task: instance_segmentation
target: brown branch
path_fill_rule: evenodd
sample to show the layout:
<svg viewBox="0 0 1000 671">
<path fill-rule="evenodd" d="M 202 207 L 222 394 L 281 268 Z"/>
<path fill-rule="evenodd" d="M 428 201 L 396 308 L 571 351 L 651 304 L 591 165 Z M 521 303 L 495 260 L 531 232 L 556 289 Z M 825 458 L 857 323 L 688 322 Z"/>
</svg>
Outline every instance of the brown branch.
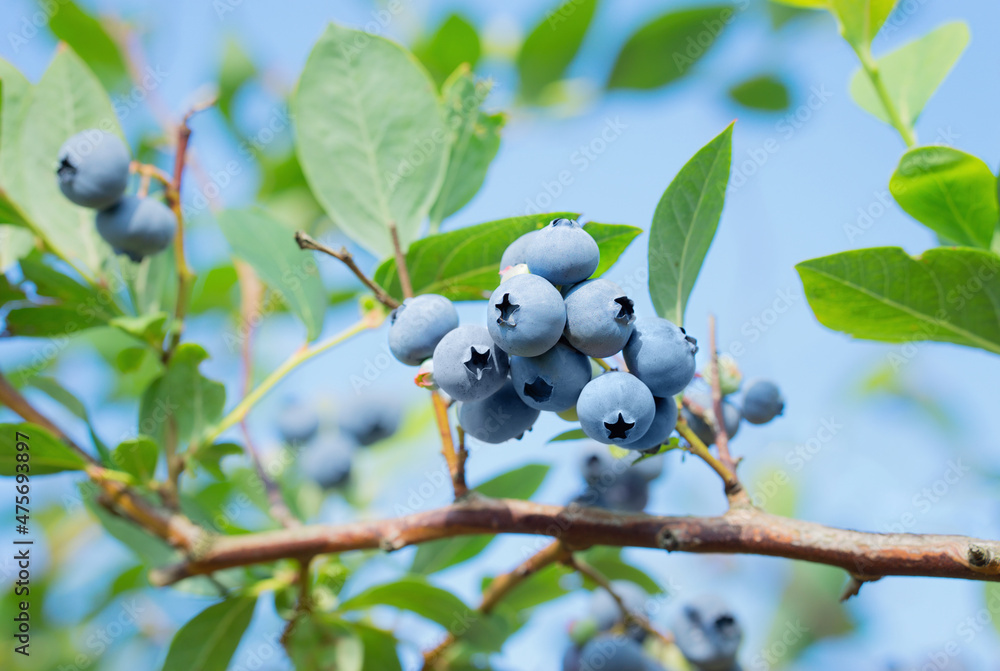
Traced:
<svg viewBox="0 0 1000 671">
<path fill-rule="evenodd" d="M 410 299 L 414 294 L 405 255 L 401 245 L 396 224 L 391 221 L 388 226 L 393 246 L 397 272 L 404 297 Z"/>
<path fill-rule="evenodd" d="M 439 430 L 442 446 L 442 453 L 446 461 L 451 477 L 456 500 L 468 494 L 468 489 L 465 479 L 465 459 L 467 455 L 464 445 L 464 433 L 459 426 L 460 448 L 456 450 L 451 431 L 450 423 L 447 412 L 449 407 L 443 397 L 437 391 L 432 391 L 431 395 L 435 418 Z"/>
<path fill-rule="evenodd" d="M 133 521 L 174 547 L 190 551 L 203 547 L 206 539 L 204 531 L 184 516 L 159 510 L 148 501 L 123 483 L 111 477 L 108 471 L 45 416 L 35 409 L 13 385 L 0 372 L 0 402 L 28 422 L 38 425 L 63 442 L 86 462 L 85 472 L 101 489 L 105 499 L 114 505 L 117 513 Z"/>
<path fill-rule="evenodd" d="M 643 547 L 682 552 L 720 554 L 750 554 L 780 557 L 840 567 L 859 579 L 870 580 L 884 576 L 944 577 L 1000 582 L 1000 542 L 952 535 L 890 534 L 857 532 L 776 516 L 748 505 L 744 494 L 726 514 L 714 517 L 672 517 L 617 513 L 576 506 L 562 507 L 517 500 L 490 499 L 474 493 L 451 505 L 398 518 L 330 526 L 322 525 L 218 538 L 200 559 L 165 568 L 150 576 L 159 585 L 171 584 L 189 576 L 205 574 L 225 568 L 360 549 L 381 549 L 390 551 L 443 538 L 469 535 L 510 533 L 555 536 L 573 550 L 599 545 Z"/>
<path fill-rule="evenodd" d="M 536 554 L 531 556 L 510 572 L 497 576 L 484 591 L 482 600 L 476 611 L 482 615 L 488 615 L 505 596 L 531 576 L 551 564 L 568 561 L 572 556 L 568 549 L 561 542 L 557 541 L 548 545 Z M 449 632 L 444 640 L 437 646 L 424 654 L 424 669 L 430 669 L 446 650 L 457 641 L 456 634 Z"/>
<path fill-rule="evenodd" d="M 617 605 L 622 614 L 625 621 L 633 623 L 668 646 L 674 642 L 672 636 L 667 635 L 655 628 L 644 614 L 632 611 L 617 592 L 609 579 L 594 567 L 579 557 L 572 555 L 564 562 L 576 571 L 589 578 L 610 595 Z"/>
<path fill-rule="evenodd" d="M 295 239 L 300 248 L 318 251 L 322 252 L 339 260 L 345 264 L 366 287 L 374 293 L 376 299 L 386 307 L 393 309 L 399 306 L 400 302 L 395 299 L 383 288 L 371 279 L 367 277 L 354 261 L 353 257 L 347 249 L 343 247 L 338 251 L 331 248 L 315 240 L 304 231 L 295 232 Z"/>
<path fill-rule="evenodd" d="M 713 409 L 715 420 L 715 443 L 717 447 L 721 463 L 735 476 L 735 465 L 730 453 L 728 445 L 728 436 L 726 428 L 723 408 L 716 338 L 716 319 L 711 313 L 708 317 L 708 342 L 710 361 L 710 380 Z"/>
</svg>

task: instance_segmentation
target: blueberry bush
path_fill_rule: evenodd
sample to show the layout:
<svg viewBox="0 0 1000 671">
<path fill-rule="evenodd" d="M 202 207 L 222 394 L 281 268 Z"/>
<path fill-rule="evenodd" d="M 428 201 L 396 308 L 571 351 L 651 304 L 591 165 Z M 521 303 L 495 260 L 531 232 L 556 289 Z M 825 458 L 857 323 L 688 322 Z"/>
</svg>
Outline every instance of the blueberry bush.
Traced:
<svg viewBox="0 0 1000 671">
<path fill-rule="evenodd" d="M 295 144 L 283 153 L 246 148 L 263 175 L 254 206 L 228 209 L 190 202 L 184 185 L 199 174 L 200 118 L 214 114 L 233 130 L 235 98 L 264 79 L 235 41 L 226 46 L 216 92 L 205 92 L 158 138 L 128 146 L 112 94 L 129 85 L 128 54 L 104 24 L 68 1 L 47 17 L 49 30 L 63 41 L 37 84 L 0 59 L 0 310 L 5 338 L 42 343 L 39 356 L 0 364 L 0 473 L 18 493 L 43 490 L 48 474 L 78 473 L 65 508 L 41 514 L 54 562 L 64 571 L 82 519 L 93 520 L 133 557 L 98 594 L 84 620 L 93 624 L 113 601 L 142 590 L 173 591 L 205 602 L 178 630 L 148 632 L 163 671 L 289 667 L 306 670 L 482 669 L 551 602 L 589 592 L 559 646 L 564 671 L 764 668 L 740 646 L 749 624 L 730 600 L 708 593 L 668 602 L 671 592 L 621 552 L 627 546 L 658 553 L 756 554 L 803 561 L 795 598 L 781 602 L 792 618 L 806 618 L 808 634 L 784 644 L 781 664 L 791 664 L 810 643 L 852 627 L 836 598 L 848 599 L 869 582 L 896 575 L 999 581 L 1000 542 L 958 536 L 866 533 L 802 521 L 756 504 L 742 480 L 737 438 L 796 412 L 765 369 L 750 378 L 718 347 L 715 322 L 689 324 L 685 311 L 723 215 L 738 122 L 717 130 L 675 175 L 643 226 L 591 221 L 580 212 L 500 213 L 491 221 L 455 228 L 455 218 L 483 187 L 509 117 L 486 108 L 492 82 L 475 74 L 484 49 L 476 26 L 456 12 L 407 47 L 371 31 L 331 23 L 313 46 L 288 102 Z M 950 147 L 917 144 L 915 122 L 970 40 L 966 25 L 953 22 L 875 59 L 870 44 L 897 4 L 892 0 L 785 0 L 766 4 L 775 29 L 810 12 L 829 12 L 861 64 L 848 86 L 859 107 L 896 130 L 907 148 L 887 186 L 900 208 L 935 233 L 941 245 L 914 258 L 897 246 L 860 249 L 800 262 L 796 268 L 818 322 L 858 338 L 888 342 L 943 341 L 1000 354 L 1000 220 L 997 178 L 982 159 Z M 554 8 L 506 57 L 518 78 L 514 112 L 572 108 L 591 96 L 659 89 L 685 77 L 745 5 L 700 5 L 659 15 L 625 39 L 599 92 L 582 90 L 567 75 L 593 26 L 598 0 L 569 0 Z M 422 407 L 406 409 L 347 378 L 325 381 L 353 399 L 336 403 L 288 390 L 287 378 L 321 357 L 351 357 L 350 343 L 362 339 L 383 341 L 395 368 L 410 367 Z M 529 440 L 550 450 L 577 449 L 580 492 L 562 506 L 532 502 L 550 467 L 532 462 L 482 482 L 465 475 L 476 448 L 505 450 Z M 97 353 L 133 428 L 117 439 L 91 418 L 90 402 L 71 393 L 55 366 L 79 346 Z M 723 514 L 687 517 L 646 514 L 651 483 L 665 476 L 667 459 L 675 479 L 701 467 L 718 475 Z M 47 607 L 35 617 L 31 655 L 2 650 L 2 668 L 101 668 L 102 661 L 72 653 L 86 628 L 71 628 Z M 393 485 L 373 468 L 422 469 L 413 455 L 447 468 L 432 488 L 454 500 L 441 508 L 419 500 L 388 516 L 371 511 L 372 492 Z M 502 535 L 530 538 L 468 598 L 444 589 L 437 574 L 495 551 Z M 787 110 L 790 85 L 764 67 L 724 92 L 747 111 Z M 643 286 L 655 311 L 644 313 L 634 292 L 604 276 L 640 235 L 649 239 Z M 219 332 L 217 314 L 238 321 L 239 385 L 224 385 L 209 358 Z M 262 401 L 284 393 L 275 423 L 281 446 L 261 450 L 246 420 Z M 301 345 L 281 362 L 261 357 L 270 321 L 296 319 Z M 207 234 L 228 246 L 229 262 L 203 266 L 194 241 Z M 254 629 L 262 617 L 280 618 L 280 632 L 266 640 Z M 3 595 L 2 618 L 9 623 L 19 609 L 14 594 Z M 31 589 L 41 599 L 56 579 L 40 573 Z M 415 450 L 432 424 L 436 454 Z M 540 435 L 555 417 L 563 430 Z"/>
</svg>

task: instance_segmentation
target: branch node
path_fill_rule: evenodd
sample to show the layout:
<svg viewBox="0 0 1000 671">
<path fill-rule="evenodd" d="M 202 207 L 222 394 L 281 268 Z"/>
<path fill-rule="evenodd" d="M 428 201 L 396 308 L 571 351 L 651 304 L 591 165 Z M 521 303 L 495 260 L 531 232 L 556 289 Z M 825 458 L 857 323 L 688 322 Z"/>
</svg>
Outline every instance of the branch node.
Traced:
<svg viewBox="0 0 1000 671">
<path fill-rule="evenodd" d="M 975 544 L 970 544 L 967 554 L 967 558 L 971 566 L 978 568 L 985 568 L 993 562 L 993 558 L 989 550 Z"/>
<path fill-rule="evenodd" d="M 657 545 L 668 552 L 672 552 L 678 550 L 680 546 L 680 541 L 674 533 L 669 527 L 665 527 L 657 533 L 656 537 Z"/>
</svg>

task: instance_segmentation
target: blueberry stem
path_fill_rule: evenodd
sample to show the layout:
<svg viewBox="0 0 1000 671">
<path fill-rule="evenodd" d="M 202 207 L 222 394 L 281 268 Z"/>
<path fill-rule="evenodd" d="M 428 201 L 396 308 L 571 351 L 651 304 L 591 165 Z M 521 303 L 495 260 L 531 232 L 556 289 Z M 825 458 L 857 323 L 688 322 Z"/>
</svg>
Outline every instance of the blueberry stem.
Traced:
<svg viewBox="0 0 1000 671">
<path fill-rule="evenodd" d="M 397 273 L 399 277 L 404 298 L 412 297 L 414 294 L 406 260 L 405 254 L 401 246 L 397 227 L 395 222 L 389 222 L 388 227 L 394 250 Z"/>
<path fill-rule="evenodd" d="M 725 488 L 730 497 L 734 496 L 741 490 L 741 486 L 734 475 L 720 460 L 715 458 L 706 446 L 685 421 L 683 415 L 679 414 L 676 428 L 678 432 L 688 443 L 690 452 L 702 459 L 719 474 L 725 484 Z"/>
<path fill-rule="evenodd" d="M 716 444 L 721 462 L 732 475 L 733 479 L 736 480 L 735 464 L 730 453 L 722 402 L 723 395 L 721 391 L 716 334 L 716 320 L 713 314 L 708 315 L 708 344 L 710 359 L 710 383 L 712 391 L 712 400 L 715 423 Z"/>
<path fill-rule="evenodd" d="M 606 362 L 603 359 L 595 357 L 591 357 L 594 362 L 596 363 L 607 372 L 612 370 L 612 367 Z"/>
<path fill-rule="evenodd" d="M 319 251 L 335 258 L 345 264 L 366 287 L 374 293 L 376 299 L 383 305 L 391 309 L 399 307 L 400 302 L 390 296 L 386 290 L 365 275 L 363 271 L 355 264 L 353 257 L 347 249 L 343 247 L 338 251 L 331 248 L 315 240 L 304 231 L 295 232 L 295 239 L 300 248 Z"/>
</svg>

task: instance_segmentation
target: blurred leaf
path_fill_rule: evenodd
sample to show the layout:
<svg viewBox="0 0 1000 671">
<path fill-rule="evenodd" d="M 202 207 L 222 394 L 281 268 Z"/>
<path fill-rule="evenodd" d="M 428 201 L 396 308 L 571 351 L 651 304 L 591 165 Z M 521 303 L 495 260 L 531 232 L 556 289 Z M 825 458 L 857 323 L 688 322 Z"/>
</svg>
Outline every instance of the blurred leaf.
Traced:
<svg viewBox="0 0 1000 671">
<path fill-rule="evenodd" d="M 20 144 L 10 150 L 18 155 L 12 159 L 22 178 L 12 183 L 4 184 L 11 196 L 22 205 L 29 215 L 32 228 L 50 250 L 74 263 L 81 272 L 96 275 L 105 259 L 110 255 L 110 247 L 100 239 L 95 227 L 93 211 L 70 203 L 60 192 L 55 175 L 56 160 L 60 146 L 71 136 L 80 131 L 95 128 L 122 135 L 109 98 L 100 83 L 82 60 L 71 49 L 63 48 L 58 51 L 34 90 L 19 134 Z"/>
<path fill-rule="evenodd" d="M 806 4 L 801 6 L 797 6 L 785 3 L 780 0 L 768 0 L 767 6 L 771 21 L 772 27 L 776 30 L 780 29 L 791 21 L 804 16 L 815 15 L 817 10 L 826 8 L 828 0 L 816 0 L 816 6 L 810 6 Z"/>
<path fill-rule="evenodd" d="M 764 650 L 786 650 L 782 660 L 783 664 L 792 665 L 796 660 L 811 644 L 823 639 L 847 634 L 855 629 L 846 609 L 839 601 L 846 575 L 842 570 L 823 565 L 796 562 L 791 565 L 791 578 L 786 586 L 772 624 L 772 630 Z"/>
<path fill-rule="evenodd" d="M 112 463 L 116 469 L 130 474 L 140 483 L 147 483 L 153 478 L 157 463 L 159 452 L 159 448 L 155 442 L 146 436 L 142 436 L 121 442 L 112 453 L 111 458 Z"/>
<path fill-rule="evenodd" d="M 877 65 L 889 97 L 899 112 L 902 122 L 909 127 L 913 126 L 925 105 L 948 74 L 968 44 L 969 38 L 969 28 L 962 22 L 953 22 L 941 26 L 925 36 L 907 44 L 877 60 Z M 876 91 L 864 71 L 860 70 L 852 78 L 850 85 L 851 95 L 859 106 L 884 122 L 889 123 L 889 118 Z"/>
<path fill-rule="evenodd" d="M 32 86 L 20 71 L 6 60 L 0 58 L 0 122 L 0 185 L 6 190 L 12 188 L 12 183 L 19 177 L 18 140 L 24 119 L 32 94 Z M 4 194 L 0 202 L 9 202 L 8 195 Z M 10 218 L 9 214 L 3 218 Z M 0 206 L 0 210 L 6 209 Z"/>
<path fill-rule="evenodd" d="M 300 80 L 291 108 L 296 122 L 296 145 L 301 164 L 314 193 L 339 229 L 375 255 L 388 256 L 393 251 L 388 226 L 395 221 L 404 250 L 418 235 L 419 229 L 438 193 L 446 167 L 448 131 L 434 84 L 415 58 L 400 46 L 381 37 L 331 24 L 312 50 Z"/>
<path fill-rule="evenodd" d="M 19 472 L 25 472 L 30 476 L 56 473 L 66 471 L 82 470 L 86 465 L 84 459 L 63 442 L 38 425 L 25 422 L 21 423 L 0 424 L 0 432 L 5 438 L 0 443 L 0 476 L 14 476 Z M 17 471 L 17 464 L 27 464 L 28 470 Z M 28 444 L 28 449 L 17 450 L 17 444 Z M 26 460 L 18 460 L 18 454 L 26 455 Z"/>
<path fill-rule="evenodd" d="M 17 301 L 25 300 L 25 295 L 23 291 L 16 286 L 11 284 L 9 280 L 3 273 L 3 269 L 0 267 L 0 305 L 5 305 Z M 2 248 L 0 248 L 0 253 L 2 253 Z"/>
<path fill-rule="evenodd" d="M 477 83 L 468 70 L 463 68 L 457 71 L 445 82 L 442 91 L 451 137 L 450 151 L 444 181 L 430 213 L 431 228 L 435 231 L 440 222 L 466 205 L 481 188 L 489 167 L 499 148 L 500 142 L 500 130 L 506 121 L 503 114 L 487 114 L 480 109 L 490 90 L 491 84 L 481 81 Z"/>
<path fill-rule="evenodd" d="M 421 544 L 418 548 L 410 569 L 413 573 L 428 574 L 440 571 L 475 557 L 487 547 L 495 536 L 489 535 L 470 536 L 449 538 Z M 506 498 L 529 499 L 539 488 L 548 472 L 550 467 L 542 464 L 530 464 L 491 479 L 475 488 L 482 495 L 494 498 Z"/>
<path fill-rule="evenodd" d="M 177 285 L 176 262 L 172 246 L 162 252 L 146 259 L 134 273 L 128 273 L 126 277 L 135 300 L 135 312 L 141 315 L 158 312 L 172 312 L 176 301 Z"/>
<path fill-rule="evenodd" d="M 12 309 L 6 316 L 6 326 L 9 334 L 24 337 L 68 337 L 78 332 L 80 323 L 78 312 L 74 309 L 56 305 L 43 305 Z M 95 323 L 91 326 L 100 325 Z"/>
<path fill-rule="evenodd" d="M 829 0 L 830 10 L 838 20 L 841 34 L 847 42 L 856 48 L 866 50 L 894 7 L 896 0 Z"/>
<path fill-rule="evenodd" d="M 27 232 L 27 239 L 33 241 L 33 239 L 27 231 L 19 230 L 30 225 L 25 214 L 17 204 L 12 201 L 5 191 L 0 188 L 0 222 L 11 225 L 2 227 L 12 229 L 10 234 L 4 233 L 5 236 L 20 232 L 22 242 Z M 5 261 L 5 267 L 9 267 L 11 261 Z M 23 241 L 20 247 L 24 247 Z M 3 242 L 8 242 L 4 238 Z"/>
<path fill-rule="evenodd" d="M 295 669 L 308 670 L 364 671 L 364 641 L 349 623 L 327 613 L 312 612 L 302 617 L 291 631 L 287 647 L 289 655 L 295 664 Z"/>
<path fill-rule="evenodd" d="M 761 474 L 754 479 L 754 483 L 748 490 L 755 505 L 774 515 L 785 517 L 793 517 L 797 509 L 798 497 L 797 488 L 785 469 L 777 467 L 770 467 L 758 472 Z"/>
<path fill-rule="evenodd" d="M 563 578 L 573 571 L 559 564 L 553 564 L 534 574 L 519 584 L 504 596 L 502 605 L 514 611 L 520 618 L 525 619 L 531 609 L 552 601 L 566 594 L 571 591 L 561 584 Z M 481 585 L 484 592 L 494 579 L 486 577 Z"/>
<path fill-rule="evenodd" d="M 396 650 L 397 641 L 392 633 L 374 627 L 359 623 L 352 623 L 353 632 L 358 635 L 363 645 L 364 657 L 361 671 L 403 671 Z"/>
<path fill-rule="evenodd" d="M 150 567 L 159 567 L 175 561 L 178 554 L 160 538 L 149 533 L 142 528 L 116 514 L 111 513 L 106 507 L 96 501 L 100 491 L 96 484 L 89 480 L 76 483 L 84 505 L 97 519 L 108 534 L 120 542 Z"/>
<path fill-rule="evenodd" d="M 997 179 L 981 159 L 949 147 L 929 146 L 912 149 L 904 154 L 890 181 L 889 188 L 896 201 L 906 212 L 932 230 L 960 245 L 989 249 L 1000 214 L 996 197 Z"/>
<path fill-rule="evenodd" d="M 199 449 L 194 457 L 194 461 L 203 468 L 217 480 L 225 480 L 225 475 L 221 469 L 221 461 L 225 456 L 243 454 L 244 451 L 242 447 L 233 443 L 214 443 L 212 445 Z"/>
<path fill-rule="evenodd" d="M 184 446 L 201 435 L 206 428 L 221 418 L 225 400 L 225 387 L 221 383 L 206 379 L 199 371 L 199 366 L 209 355 L 199 344 L 183 343 L 175 351 L 168 364 L 166 371 L 152 383 L 142 396 L 140 411 L 139 432 L 151 437 L 160 445 L 165 445 L 169 425 L 173 424 L 178 445 Z"/>
<path fill-rule="evenodd" d="M 244 210 L 226 210 L 219 215 L 218 222 L 234 253 L 252 266 L 262 281 L 273 291 L 280 295 L 284 303 L 302 320 L 306 327 L 308 340 L 314 340 L 322 330 L 326 304 L 326 296 L 313 255 L 300 249 L 291 230 L 259 209 Z"/>
<path fill-rule="evenodd" d="M 228 37 L 225 42 L 219 73 L 218 84 L 219 88 L 217 104 L 221 113 L 228 119 L 232 119 L 232 106 L 235 97 L 241 87 L 256 76 L 257 69 L 238 40 L 232 37 Z"/>
<path fill-rule="evenodd" d="M 200 314 L 213 309 L 232 311 L 238 307 L 238 299 L 234 293 L 238 284 L 237 273 L 234 266 L 227 265 L 213 268 L 200 274 L 193 290 L 189 312 L 193 314 Z"/>
<path fill-rule="evenodd" d="M 216 671 L 226 668 L 252 618 L 256 602 L 256 597 L 231 597 L 207 608 L 184 625 L 173 638 L 162 671 Z"/>
<path fill-rule="evenodd" d="M 829 8 L 831 0 L 770 0 L 771 2 L 779 4 L 810 9 L 825 9 Z"/>
<path fill-rule="evenodd" d="M 481 53 L 480 39 L 475 27 L 465 18 L 459 14 L 452 12 L 430 37 L 414 46 L 413 53 L 424 65 L 440 87 L 459 66 L 467 64 L 471 70 L 478 63 Z"/>
<path fill-rule="evenodd" d="M 35 247 L 35 239 L 33 234 L 28 230 L 9 225 L 0 225 L 0 275 L 4 274 L 20 260 L 29 254 Z M 2 203 L 0 203 L 0 219 L 2 216 Z"/>
<path fill-rule="evenodd" d="M 106 466 L 110 457 L 110 453 L 107 447 L 96 434 L 87 409 L 79 399 L 62 385 L 59 381 L 52 377 L 44 375 L 35 375 L 26 380 L 26 384 L 38 389 L 63 406 L 77 417 L 85 422 L 95 446 L 100 455 L 102 461 Z"/>
<path fill-rule="evenodd" d="M 932 248 L 914 259 L 899 248 L 884 247 L 851 251 L 801 262 L 797 266 L 810 305 L 818 320 L 827 327 L 864 339 L 892 342 L 934 341 L 956 343 L 1000 353 L 1000 257 L 988 252 L 964 248 Z"/>
<path fill-rule="evenodd" d="M 534 27 L 523 43 L 517 56 L 516 61 L 519 77 L 519 96 L 528 102 L 537 100 L 547 86 L 561 79 L 579 51 L 596 10 L 598 0 L 566 0 L 555 9 L 547 12 L 543 20 Z"/>
<path fill-rule="evenodd" d="M 781 111 L 787 109 L 790 103 L 790 95 L 787 87 L 777 76 L 764 74 L 750 78 L 731 87 L 728 92 L 730 97 L 739 104 L 750 109 L 766 111 Z"/>
<path fill-rule="evenodd" d="M 652 300 L 658 314 L 680 326 L 683 322 L 686 305 L 714 236 L 722 213 L 730 171 L 733 123 L 696 153 L 682 168 L 667 188 L 658 204 L 651 223 L 648 257 L 649 287 Z"/>
<path fill-rule="evenodd" d="M 522 235 L 547 225 L 552 219 L 562 217 L 576 218 L 578 214 L 559 212 L 503 219 L 423 238 L 415 243 L 407 254 L 407 263 L 415 293 L 437 293 L 454 300 L 483 300 L 499 285 L 499 264 L 503 253 L 509 244 Z M 587 223 L 584 227 L 596 240 L 601 251 L 601 263 L 595 277 L 612 265 L 624 249 L 626 238 L 638 235 L 642 230 L 627 225 Z M 402 293 L 395 270 L 395 260 L 390 258 L 381 264 L 375 274 L 375 280 L 394 296 L 402 298 Z"/>
<path fill-rule="evenodd" d="M 621 548 L 599 546 L 586 551 L 583 555 L 586 561 L 604 575 L 611 580 L 625 580 L 636 584 L 643 588 L 648 594 L 657 595 L 664 593 L 663 588 L 651 577 L 642 570 L 627 563 L 621 558 Z M 595 589 L 597 584 L 585 579 L 585 585 L 590 589 Z"/>
<path fill-rule="evenodd" d="M 549 443 L 575 440 L 583 440 L 588 438 L 582 429 L 572 429 L 561 433 L 548 440 Z"/>
<path fill-rule="evenodd" d="M 44 3 L 50 12 L 48 22 L 49 29 L 60 40 L 68 44 L 89 66 L 105 88 L 109 90 L 120 88 L 129 78 L 126 60 L 117 42 L 111 37 L 101 21 L 87 13 L 71 0 L 60 0 L 54 4 Z"/>
<path fill-rule="evenodd" d="M 123 316 L 110 320 L 109 325 L 113 326 L 141 341 L 148 344 L 154 349 L 158 349 L 164 338 L 169 317 L 167 313 L 161 311 L 144 314 L 139 316 Z"/>
<path fill-rule="evenodd" d="M 731 4 L 703 6 L 666 13 L 648 22 L 629 37 L 617 57 L 607 85 L 607 89 L 654 89 L 670 83 L 686 75 L 690 68 L 707 53 L 728 23 L 733 19 L 736 10 Z"/>
</svg>

